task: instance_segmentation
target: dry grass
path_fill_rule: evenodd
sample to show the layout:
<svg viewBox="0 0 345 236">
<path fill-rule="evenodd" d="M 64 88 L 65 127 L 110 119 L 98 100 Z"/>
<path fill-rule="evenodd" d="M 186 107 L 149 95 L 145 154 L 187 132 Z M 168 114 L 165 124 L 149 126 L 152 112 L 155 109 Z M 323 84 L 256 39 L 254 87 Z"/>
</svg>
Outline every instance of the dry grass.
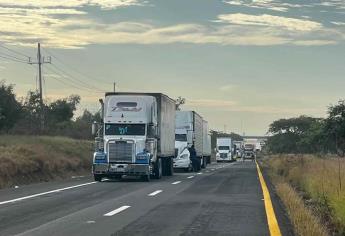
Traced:
<svg viewBox="0 0 345 236">
<path fill-rule="evenodd" d="M 326 225 L 332 232 L 335 235 L 345 235 L 345 160 L 334 157 L 320 157 L 304 155 L 286 155 L 282 156 L 274 156 L 268 159 L 266 163 L 271 171 L 276 175 L 280 176 L 285 182 L 290 184 L 298 190 L 308 202 L 314 214 L 320 216 L 322 223 Z"/>
<path fill-rule="evenodd" d="M 328 234 L 327 230 L 323 226 L 318 218 L 314 216 L 312 212 L 305 206 L 303 201 L 301 197 L 297 193 L 289 184 L 285 183 L 276 183 L 276 190 L 279 197 L 280 197 L 286 208 L 290 219 L 294 227 L 295 231 L 297 235 L 306 236 L 312 235 L 313 236 L 327 236 Z"/>
<path fill-rule="evenodd" d="M 20 136 L 0 135 L 0 188 L 9 187 L 15 185 L 44 181 L 61 178 L 64 178 L 73 174 L 78 174 L 90 171 L 91 165 L 91 158 L 92 146 L 91 142 L 59 137 L 27 136 Z"/>
</svg>

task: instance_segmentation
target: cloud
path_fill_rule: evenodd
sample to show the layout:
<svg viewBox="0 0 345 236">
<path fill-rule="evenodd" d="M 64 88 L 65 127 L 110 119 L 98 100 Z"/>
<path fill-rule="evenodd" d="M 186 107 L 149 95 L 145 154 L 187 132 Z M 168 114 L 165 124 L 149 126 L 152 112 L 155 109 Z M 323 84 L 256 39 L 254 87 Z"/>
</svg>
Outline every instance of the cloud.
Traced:
<svg viewBox="0 0 345 236">
<path fill-rule="evenodd" d="M 271 114 L 280 114 L 294 115 L 308 113 L 318 113 L 320 109 L 307 108 L 279 107 L 260 105 L 244 105 L 240 104 L 236 101 L 227 100 L 207 99 L 197 99 L 195 100 L 187 100 L 186 107 L 197 108 L 201 108 L 220 111 L 231 112 L 246 112 L 250 113 Z"/>
<path fill-rule="evenodd" d="M 224 108 L 231 107 L 237 104 L 238 103 L 234 101 L 224 100 L 206 99 L 197 99 L 195 100 L 187 100 L 186 102 L 186 106 L 202 107 L 213 108 Z"/>
<path fill-rule="evenodd" d="M 64 48 L 70 49 L 81 48 L 91 44 L 165 44 L 180 43 L 203 44 L 238 45 L 252 45 L 259 46 L 292 44 L 304 46 L 333 44 L 344 40 L 344 34 L 340 32 L 340 27 L 335 30 L 326 29 L 321 23 L 306 19 L 299 19 L 265 14 L 261 15 L 237 14 L 220 14 L 213 25 L 190 24 L 158 25 L 140 22 L 121 22 L 105 23 L 89 17 L 85 9 L 80 7 L 87 5 L 96 5 L 104 8 L 134 5 L 147 3 L 145 1 L 131 0 L 85 0 L 55 1 L 47 0 L 42 2 L 38 0 L 26 0 L 16 1 L 14 5 L 8 1 L 0 0 L 0 21 L 5 23 L 0 25 L 0 41 L 12 44 L 27 46 L 34 46 L 38 40 L 47 47 Z M 266 1 L 257 1 L 262 3 Z M 42 7 L 38 8 L 41 3 Z"/>
<path fill-rule="evenodd" d="M 345 22 L 338 22 L 332 21 L 331 23 L 338 26 L 345 26 Z"/>
<path fill-rule="evenodd" d="M 145 3 L 145 2 L 138 0 L 42 0 L 20 0 L 12 1 L 4 0 L 0 0 L 0 6 L 15 7 L 22 7 L 29 8 L 27 7 L 36 8 L 55 8 L 59 7 L 66 8 L 73 8 L 87 6 L 98 6 L 104 9 L 113 9 L 121 7 L 125 7 L 135 5 L 141 5 Z"/>
<path fill-rule="evenodd" d="M 242 6 L 252 8 L 256 8 L 268 10 L 283 12 L 287 12 L 289 9 L 294 8 L 300 8 L 307 5 L 299 4 L 293 4 L 279 1 L 275 0 L 249 0 L 251 1 L 245 0 L 232 0 L 230 1 L 224 1 L 225 3 L 236 6 Z"/>
<path fill-rule="evenodd" d="M 237 85 L 229 84 L 225 85 L 224 85 L 219 88 L 219 90 L 224 92 L 233 91 L 236 87 L 237 89 Z"/>
<path fill-rule="evenodd" d="M 253 15 L 237 13 L 235 14 L 224 14 L 218 16 L 219 22 L 223 22 L 227 23 L 243 25 L 254 25 L 261 26 L 278 27 L 282 27 L 288 30 L 297 31 L 310 31 L 317 30 L 322 28 L 322 24 L 313 21 L 277 16 L 269 15 L 265 14 L 261 15 Z"/>
</svg>

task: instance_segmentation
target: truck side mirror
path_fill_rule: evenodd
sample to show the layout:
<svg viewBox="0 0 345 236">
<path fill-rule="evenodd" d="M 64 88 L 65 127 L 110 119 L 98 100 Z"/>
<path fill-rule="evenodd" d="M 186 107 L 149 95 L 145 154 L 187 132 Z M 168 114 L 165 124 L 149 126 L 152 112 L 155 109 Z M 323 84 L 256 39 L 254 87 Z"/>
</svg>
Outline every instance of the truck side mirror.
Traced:
<svg viewBox="0 0 345 236">
<path fill-rule="evenodd" d="M 156 133 L 156 128 L 153 123 L 149 123 L 148 125 L 147 134 L 148 138 L 155 138 L 157 134 Z"/>
<path fill-rule="evenodd" d="M 98 129 L 98 124 L 95 120 L 92 124 L 92 134 L 94 137 L 97 133 Z"/>
</svg>

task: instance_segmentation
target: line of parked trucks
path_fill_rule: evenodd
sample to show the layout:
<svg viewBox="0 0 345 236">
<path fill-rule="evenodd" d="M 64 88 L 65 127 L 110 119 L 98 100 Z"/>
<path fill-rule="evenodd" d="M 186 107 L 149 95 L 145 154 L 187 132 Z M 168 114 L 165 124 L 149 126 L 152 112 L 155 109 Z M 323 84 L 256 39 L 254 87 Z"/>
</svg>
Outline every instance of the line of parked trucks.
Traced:
<svg viewBox="0 0 345 236">
<path fill-rule="evenodd" d="M 92 126 L 92 131 L 96 136 L 92 170 L 95 181 L 101 181 L 103 177 L 120 179 L 124 176 L 138 176 L 147 182 L 152 178 L 159 179 L 163 176 L 171 176 L 176 169 L 192 170 L 189 147 L 194 144 L 196 155 L 201 161 L 196 171 L 206 167 L 211 161 L 211 138 L 209 133 L 208 122 L 197 113 L 193 111 L 177 111 L 175 101 L 164 94 L 158 93 L 106 93 L 104 101 L 100 98 L 102 121 L 101 125 L 95 122 Z M 217 138 L 216 161 L 230 161 L 234 160 L 236 149 L 231 139 L 227 138 Z"/>
</svg>

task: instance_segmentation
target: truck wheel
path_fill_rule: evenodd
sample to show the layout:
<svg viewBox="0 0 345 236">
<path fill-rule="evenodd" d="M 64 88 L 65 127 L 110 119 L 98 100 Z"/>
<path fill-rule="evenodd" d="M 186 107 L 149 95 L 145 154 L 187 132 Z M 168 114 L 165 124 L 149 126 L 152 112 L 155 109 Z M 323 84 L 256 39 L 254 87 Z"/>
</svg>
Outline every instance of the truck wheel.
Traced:
<svg viewBox="0 0 345 236">
<path fill-rule="evenodd" d="M 154 178 L 157 179 L 161 179 L 163 171 L 162 159 L 160 158 L 158 158 L 154 165 Z"/>
<path fill-rule="evenodd" d="M 101 182 L 102 178 L 102 175 L 94 175 L 94 180 L 98 182 Z"/>
<path fill-rule="evenodd" d="M 150 182 L 150 174 L 146 175 L 141 176 L 141 179 L 145 182 Z"/>
<path fill-rule="evenodd" d="M 206 159 L 208 161 L 205 163 L 210 164 L 211 164 L 211 159 L 209 155 Z"/>
</svg>

